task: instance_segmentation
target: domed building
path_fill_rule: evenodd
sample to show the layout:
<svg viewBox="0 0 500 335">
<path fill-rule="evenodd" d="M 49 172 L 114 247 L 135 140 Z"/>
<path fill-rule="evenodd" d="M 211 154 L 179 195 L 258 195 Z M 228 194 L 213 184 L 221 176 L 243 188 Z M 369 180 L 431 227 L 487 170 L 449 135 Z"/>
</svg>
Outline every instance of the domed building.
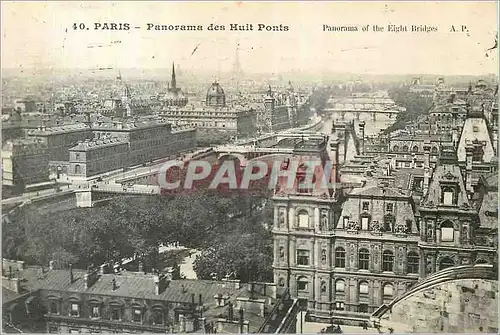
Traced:
<svg viewBox="0 0 500 335">
<path fill-rule="evenodd" d="M 183 93 L 181 89 L 176 86 L 176 81 L 175 66 L 173 62 L 172 67 L 172 72 L 171 81 L 168 86 L 167 93 L 164 95 L 162 100 L 164 101 L 166 106 L 171 107 L 185 107 L 188 102 L 187 96 Z"/>
<path fill-rule="evenodd" d="M 226 103 L 226 99 L 224 91 L 220 84 L 216 81 L 214 81 L 207 91 L 206 100 L 206 106 L 215 107 L 225 107 Z"/>
</svg>

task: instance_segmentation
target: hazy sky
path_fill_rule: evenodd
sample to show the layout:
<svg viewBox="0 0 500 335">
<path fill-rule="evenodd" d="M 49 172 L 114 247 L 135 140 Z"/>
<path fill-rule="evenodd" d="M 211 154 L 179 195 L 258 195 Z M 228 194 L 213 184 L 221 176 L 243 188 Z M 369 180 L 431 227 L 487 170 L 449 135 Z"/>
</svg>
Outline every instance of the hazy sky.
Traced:
<svg viewBox="0 0 500 335">
<path fill-rule="evenodd" d="M 116 68 L 165 68 L 174 60 L 186 69 L 202 69 L 208 71 L 229 71 L 234 63 L 236 44 L 240 44 L 240 61 L 244 72 L 277 72 L 293 70 L 314 71 L 328 70 L 338 72 L 403 74 L 408 73 L 451 74 L 485 74 L 498 72 L 498 49 L 486 56 L 485 51 L 493 45 L 497 29 L 497 2 L 441 2 L 437 3 L 409 2 L 394 3 L 374 2 L 265 3 L 217 2 L 191 3 L 131 1 L 117 2 L 35 2 L 7 3 L 2 0 L 2 68 L 88 68 L 111 67 Z M 439 31 L 427 33 L 353 32 L 323 32 L 323 23 L 332 26 L 349 25 L 358 26 L 379 24 L 387 28 L 387 24 L 404 25 L 428 25 L 438 27 Z M 273 32 L 244 31 L 236 32 L 227 30 L 231 23 L 243 24 L 252 23 L 255 29 L 258 23 L 289 26 L 289 31 Z M 146 31 L 146 23 L 181 25 L 203 25 L 204 31 Z M 142 28 L 125 31 L 94 30 L 94 22 L 128 23 Z M 211 23 L 227 26 L 225 31 L 207 31 L 207 26 Z M 450 32 L 452 23 L 458 31 L 462 25 L 467 25 L 468 33 Z M 73 23 L 84 23 L 90 30 L 73 30 Z M 191 54 L 199 43 L 197 51 Z"/>
</svg>

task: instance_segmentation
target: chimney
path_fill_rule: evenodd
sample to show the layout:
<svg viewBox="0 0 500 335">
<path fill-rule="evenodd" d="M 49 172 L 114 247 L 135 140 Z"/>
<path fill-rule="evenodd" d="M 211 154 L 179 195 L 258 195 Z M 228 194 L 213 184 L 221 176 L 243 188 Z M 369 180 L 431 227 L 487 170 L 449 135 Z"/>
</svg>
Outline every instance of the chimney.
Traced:
<svg viewBox="0 0 500 335">
<path fill-rule="evenodd" d="M 139 261 L 138 264 L 138 272 L 143 272 L 144 270 L 143 264 L 142 261 Z"/>
<path fill-rule="evenodd" d="M 112 281 L 112 290 L 115 291 L 117 290 L 117 286 L 115 278 L 113 278 Z"/>
<path fill-rule="evenodd" d="M 91 270 L 87 270 L 89 271 L 84 275 L 85 285 L 86 283 L 86 288 L 90 288 L 98 279 L 99 269 L 95 269 Z"/>
<path fill-rule="evenodd" d="M 361 145 L 360 150 L 359 150 L 361 155 L 365 154 L 364 153 L 364 143 L 365 127 L 365 123 L 366 122 L 362 121 L 359 123 L 359 127 L 361 138 Z"/>
<path fill-rule="evenodd" d="M 234 317 L 234 316 L 233 312 L 234 314 L 233 304 L 230 302 L 228 305 L 228 321 L 233 321 Z"/>
<path fill-rule="evenodd" d="M 100 273 L 101 275 L 105 274 L 110 273 L 110 264 L 106 263 L 100 266 Z"/>
<path fill-rule="evenodd" d="M 465 149 L 466 151 L 466 188 L 467 192 L 473 192 L 472 179 L 472 174 L 473 156 L 474 146 L 471 144 L 467 144 Z"/>
<path fill-rule="evenodd" d="M 244 312 L 243 308 L 240 308 L 239 311 L 239 317 L 240 329 L 240 333 L 243 334 L 244 332 Z"/>
<path fill-rule="evenodd" d="M 253 300 L 254 298 L 255 287 L 255 283 L 253 282 L 252 281 L 250 288 L 251 289 L 250 294 L 250 299 Z"/>
<path fill-rule="evenodd" d="M 430 154 L 429 152 L 425 152 L 424 157 L 424 171 L 423 190 L 423 195 L 425 196 L 427 193 L 430 181 L 431 176 L 430 163 Z"/>
<path fill-rule="evenodd" d="M 167 286 L 167 276 L 163 274 L 161 275 L 156 275 L 154 276 L 155 290 L 155 294 L 158 295 L 162 293 L 166 288 Z"/>
<path fill-rule="evenodd" d="M 69 264 L 70 279 L 70 283 L 73 283 L 74 281 L 73 268 L 72 264 Z"/>
<path fill-rule="evenodd" d="M 166 279 L 166 281 L 169 282 L 173 280 L 173 278 L 174 268 L 172 267 L 168 267 L 166 270 L 166 275 L 165 273 Z"/>
</svg>

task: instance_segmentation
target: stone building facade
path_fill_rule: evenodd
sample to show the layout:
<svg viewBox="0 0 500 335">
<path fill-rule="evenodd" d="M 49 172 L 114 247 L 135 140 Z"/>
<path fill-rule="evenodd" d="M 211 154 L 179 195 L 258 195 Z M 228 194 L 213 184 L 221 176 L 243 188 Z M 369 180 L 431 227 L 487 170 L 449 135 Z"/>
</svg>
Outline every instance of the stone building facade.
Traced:
<svg viewBox="0 0 500 335">
<path fill-rule="evenodd" d="M 20 191 L 24 191 L 25 187 L 31 184 L 35 184 L 49 181 L 49 154 L 45 143 L 38 139 L 16 139 L 6 141 L 2 147 L 2 185 L 11 188 L 13 192 Z"/>
</svg>

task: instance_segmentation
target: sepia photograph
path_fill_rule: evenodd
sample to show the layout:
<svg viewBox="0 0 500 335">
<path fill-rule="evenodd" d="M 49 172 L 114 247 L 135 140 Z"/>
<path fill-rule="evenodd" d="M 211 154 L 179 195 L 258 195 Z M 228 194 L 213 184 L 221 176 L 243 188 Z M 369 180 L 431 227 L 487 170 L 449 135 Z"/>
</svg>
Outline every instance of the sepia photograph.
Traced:
<svg viewBox="0 0 500 335">
<path fill-rule="evenodd" d="M 499 333 L 498 258 L 498 107 L 499 65 L 497 1 L 303 1 L 1 1 L 1 94 L 2 333 L 91 333 L 307 334 L 328 333 L 375 334 L 437 333 Z"/>
</svg>

